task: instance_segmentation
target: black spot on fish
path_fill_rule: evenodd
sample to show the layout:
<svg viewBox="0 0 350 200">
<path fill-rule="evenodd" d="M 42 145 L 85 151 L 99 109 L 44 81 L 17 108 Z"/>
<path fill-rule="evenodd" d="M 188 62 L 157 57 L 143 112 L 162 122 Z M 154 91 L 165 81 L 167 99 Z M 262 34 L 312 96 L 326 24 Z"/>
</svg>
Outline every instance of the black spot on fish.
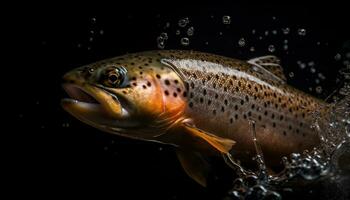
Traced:
<svg viewBox="0 0 350 200">
<path fill-rule="evenodd" d="M 227 107 L 228 103 L 228 100 L 226 99 L 225 98 L 224 103 Z"/>
<path fill-rule="evenodd" d="M 216 100 L 218 98 L 218 94 L 216 92 L 215 97 Z"/>
<path fill-rule="evenodd" d="M 222 105 L 221 110 L 223 113 L 225 109 L 224 110 L 224 106 L 223 107 Z"/>
<path fill-rule="evenodd" d="M 158 74 L 156 74 L 156 77 L 159 79 L 161 79 L 161 76 Z"/>
<path fill-rule="evenodd" d="M 185 90 L 183 93 L 183 97 L 187 97 L 187 92 Z"/>
<path fill-rule="evenodd" d="M 189 104 L 190 109 L 191 108 L 193 107 L 193 103 L 191 101 Z"/>
<path fill-rule="evenodd" d="M 167 85 L 170 85 L 170 81 L 167 79 L 163 82 Z"/>
<path fill-rule="evenodd" d="M 180 88 L 179 88 L 177 88 L 177 92 L 179 92 L 180 94 L 181 90 Z"/>
<path fill-rule="evenodd" d="M 207 93 L 206 89 L 203 90 L 203 95 L 205 96 Z"/>
<path fill-rule="evenodd" d="M 175 84 L 178 84 L 179 82 L 176 78 L 174 81 Z"/>
<path fill-rule="evenodd" d="M 214 108 L 213 113 L 215 116 L 216 114 L 216 110 Z"/>
<path fill-rule="evenodd" d="M 200 103 L 203 103 L 203 98 L 201 96 L 200 101 Z"/>
<path fill-rule="evenodd" d="M 147 86 L 150 87 L 151 87 L 151 84 L 148 80 L 147 82 Z"/>
<path fill-rule="evenodd" d="M 240 103 L 242 106 L 244 104 L 244 100 L 241 100 Z"/>
<path fill-rule="evenodd" d="M 194 83 L 192 81 L 190 84 L 191 88 L 194 88 Z"/>
<path fill-rule="evenodd" d="M 235 105 L 234 108 L 236 110 L 238 110 L 238 105 Z"/>
<path fill-rule="evenodd" d="M 233 118 L 230 118 L 230 122 L 232 125 L 233 121 Z"/>
<path fill-rule="evenodd" d="M 164 92 L 167 97 L 169 94 L 168 90 L 165 90 Z"/>
<path fill-rule="evenodd" d="M 212 101 L 210 100 L 208 100 L 208 105 L 210 105 Z"/>
<path fill-rule="evenodd" d="M 177 93 L 175 91 L 173 94 L 174 97 L 177 97 Z"/>
</svg>

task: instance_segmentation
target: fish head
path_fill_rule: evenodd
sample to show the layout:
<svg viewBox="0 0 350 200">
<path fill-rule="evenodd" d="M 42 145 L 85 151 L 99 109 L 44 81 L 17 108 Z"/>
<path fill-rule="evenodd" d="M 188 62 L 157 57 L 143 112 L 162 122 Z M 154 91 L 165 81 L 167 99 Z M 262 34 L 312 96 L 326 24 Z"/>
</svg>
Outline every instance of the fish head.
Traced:
<svg viewBox="0 0 350 200">
<path fill-rule="evenodd" d="M 81 121 L 101 130 L 131 138 L 150 140 L 155 137 L 163 134 L 175 123 L 180 119 L 185 107 L 185 85 L 177 74 L 170 68 L 162 63 L 160 58 L 152 55 L 144 56 L 136 54 L 131 54 L 87 65 L 70 71 L 64 75 L 63 80 L 64 80 L 63 87 L 70 97 L 62 99 L 61 103 L 63 108 Z"/>
</svg>

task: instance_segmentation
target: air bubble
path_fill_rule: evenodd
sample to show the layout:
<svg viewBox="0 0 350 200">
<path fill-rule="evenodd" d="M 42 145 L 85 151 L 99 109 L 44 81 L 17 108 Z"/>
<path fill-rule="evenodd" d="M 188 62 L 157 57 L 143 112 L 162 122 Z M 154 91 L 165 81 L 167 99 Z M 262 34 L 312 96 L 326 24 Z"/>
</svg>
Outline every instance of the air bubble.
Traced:
<svg viewBox="0 0 350 200">
<path fill-rule="evenodd" d="M 286 35 L 289 34 L 290 30 L 288 27 L 286 28 L 282 28 L 283 35 L 284 34 Z"/>
<path fill-rule="evenodd" d="M 321 94 L 323 90 L 321 86 L 317 86 L 316 89 L 315 89 L 318 94 Z"/>
<path fill-rule="evenodd" d="M 316 72 L 316 68 L 312 67 L 311 66 L 310 71 L 311 73 L 315 73 Z"/>
<path fill-rule="evenodd" d="M 181 45 L 186 46 L 190 45 L 189 44 L 189 38 L 185 37 L 183 37 L 182 39 L 181 37 L 180 43 L 181 41 Z"/>
<path fill-rule="evenodd" d="M 163 31 L 160 35 L 160 37 L 161 37 L 165 40 L 169 39 L 168 38 L 168 34 L 164 32 Z"/>
<path fill-rule="evenodd" d="M 224 25 L 225 23 L 227 25 L 231 23 L 231 17 L 229 16 L 223 16 L 222 20 Z"/>
<path fill-rule="evenodd" d="M 341 54 L 337 53 L 334 58 L 335 58 L 336 61 L 339 61 L 341 58 Z"/>
<path fill-rule="evenodd" d="M 275 51 L 275 46 L 273 45 L 269 45 L 268 47 L 268 51 L 273 52 Z"/>
<path fill-rule="evenodd" d="M 246 42 L 244 38 L 240 38 L 238 42 L 238 45 L 241 47 L 245 46 Z"/>
<path fill-rule="evenodd" d="M 180 19 L 178 22 L 178 25 L 181 27 L 185 27 L 189 22 L 189 18 L 185 17 L 187 18 Z"/>
<path fill-rule="evenodd" d="M 298 29 L 298 35 L 303 36 L 307 35 L 306 34 L 306 29 L 302 28 Z"/>
<path fill-rule="evenodd" d="M 187 35 L 189 36 L 193 36 L 194 32 L 194 27 L 189 27 L 187 31 Z"/>
<path fill-rule="evenodd" d="M 157 37 L 157 45 L 159 49 L 164 49 L 165 47 L 165 40 L 162 36 L 158 36 L 160 37 Z"/>
</svg>

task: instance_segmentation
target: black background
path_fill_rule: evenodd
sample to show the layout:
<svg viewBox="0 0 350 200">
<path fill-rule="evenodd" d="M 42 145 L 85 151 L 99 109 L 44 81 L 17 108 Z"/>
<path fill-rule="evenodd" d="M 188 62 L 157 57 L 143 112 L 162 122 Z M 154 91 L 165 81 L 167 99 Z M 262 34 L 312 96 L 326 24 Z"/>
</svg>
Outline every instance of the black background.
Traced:
<svg viewBox="0 0 350 200">
<path fill-rule="evenodd" d="M 348 27 L 349 19 L 347 6 L 338 4 L 330 5 L 314 5 L 292 4 L 286 5 L 266 4 L 237 4 L 223 3 L 199 5 L 179 2 L 165 2 L 157 4 L 140 4 L 134 1 L 127 4 L 106 5 L 86 3 L 79 5 L 21 5 L 21 9 L 14 8 L 8 17 L 9 29 L 4 31 L 11 35 L 9 52 L 14 54 L 10 58 L 9 72 L 3 74 L 4 80 L 8 80 L 5 89 L 10 89 L 6 101 L 10 101 L 9 108 L 14 119 L 10 129 L 3 135 L 10 136 L 5 150 L 10 168 L 8 186 L 15 188 L 13 195 L 31 195 L 48 198 L 58 196 L 69 198 L 73 196 L 110 195 L 115 199 L 217 199 L 223 196 L 230 182 L 224 179 L 213 180 L 214 185 L 205 190 L 185 175 L 172 148 L 163 145 L 131 140 L 107 134 L 87 126 L 65 113 L 60 106 L 60 99 L 65 96 L 60 85 L 62 75 L 70 69 L 92 62 L 126 53 L 157 49 L 156 37 L 162 32 L 168 32 L 169 38 L 166 44 L 166 49 L 191 49 L 243 59 L 270 54 L 267 50 L 268 44 L 275 44 L 277 56 L 281 57 L 286 74 L 294 71 L 295 77 L 287 79 L 289 83 L 298 88 L 323 98 L 337 86 L 336 81 L 337 72 L 342 65 L 334 59 L 335 54 L 346 52 L 345 42 L 350 39 Z M 314 93 L 316 75 L 307 70 L 301 70 L 297 64 L 298 60 L 315 62 L 316 72 L 322 72 L 327 78 L 319 84 L 325 89 L 323 94 Z M 194 36 L 190 37 L 190 44 L 187 48 L 180 45 L 180 37 L 175 34 L 176 30 L 180 29 L 184 37 L 186 28 L 181 28 L 176 24 L 182 17 L 189 17 L 191 26 L 195 29 Z M 221 18 L 225 15 L 231 16 L 231 25 L 224 25 Z M 216 163 L 222 174 L 228 170 L 219 159 Z M 298 36 L 297 28 L 306 28 L 306 36 Z M 284 39 L 288 40 L 289 47 L 288 54 L 282 48 Z M 248 45 L 239 48 L 238 40 L 243 37 Z M 288 35 L 282 34 L 281 28 L 289 27 L 291 31 Z M 270 30 L 269 35 L 259 41 L 258 36 L 263 35 L 266 30 Z M 164 30 L 165 22 L 170 22 L 170 28 Z M 274 29 L 279 32 L 276 36 L 270 32 Z M 250 46 L 256 47 L 254 52 L 249 51 Z M 252 29 L 256 29 L 256 35 L 252 34 Z M 93 36 L 93 42 L 88 40 Z M 314 91 L 309 91 L 310 86 Z"/>
</svg>

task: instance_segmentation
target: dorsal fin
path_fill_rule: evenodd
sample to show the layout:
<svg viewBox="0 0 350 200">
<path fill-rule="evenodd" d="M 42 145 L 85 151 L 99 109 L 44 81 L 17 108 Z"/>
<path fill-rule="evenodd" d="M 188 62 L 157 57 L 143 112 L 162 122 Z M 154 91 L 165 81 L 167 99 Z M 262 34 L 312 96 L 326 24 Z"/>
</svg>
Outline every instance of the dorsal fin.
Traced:
<svg viewBox="0 0 350 200">
<path fill-rule="evenodd" d="M 272 77 L 273 77 L 279 81 L 284 83 L 286 81 L 286 77 L 284 76 L 283 69 L 280 64 L 280 60 L 275 56 L 271 55 L 267 55 L 269 56 L 264 56 L 251 59 L 247 61 L 249 63 L 255 66 L 256 66 L 255 71 L 259 71 L 262 73 L 267 74 L 265 73 L 272 75 Z"/>
</svg>

